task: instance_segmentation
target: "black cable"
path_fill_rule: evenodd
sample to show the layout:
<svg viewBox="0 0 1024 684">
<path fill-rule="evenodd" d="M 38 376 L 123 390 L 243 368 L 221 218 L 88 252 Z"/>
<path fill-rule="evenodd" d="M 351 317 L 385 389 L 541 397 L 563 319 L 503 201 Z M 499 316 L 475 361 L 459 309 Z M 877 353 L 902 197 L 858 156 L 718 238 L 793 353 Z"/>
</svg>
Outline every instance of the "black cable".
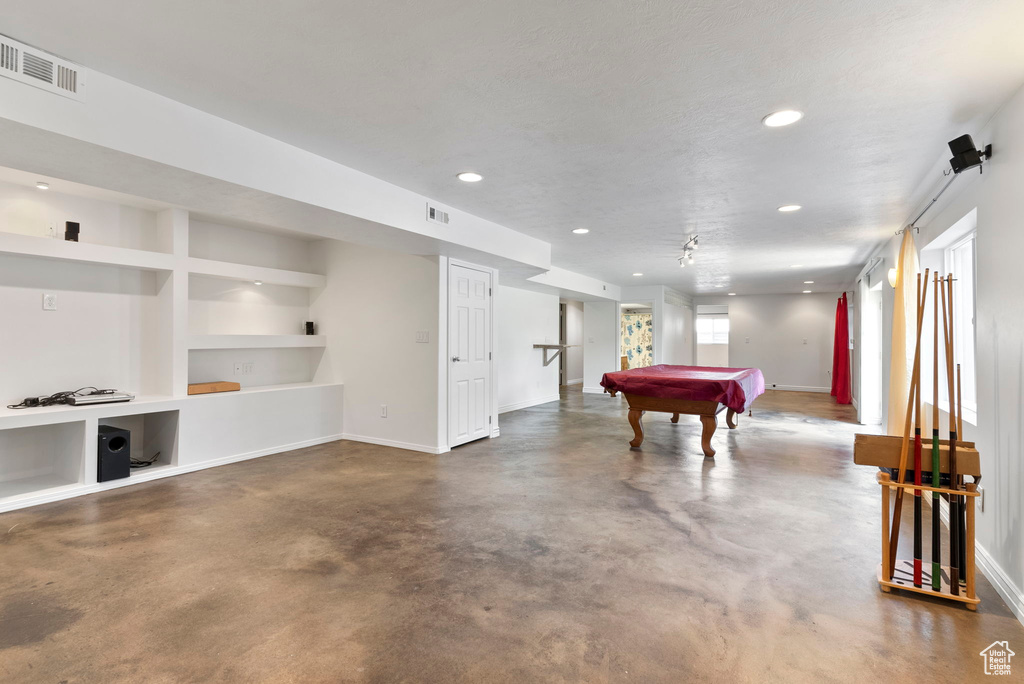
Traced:
<svg viewBox="0 0 1024 684">
<path fill-rule="evenodd" d="M 7 405 L 7 409 L 20 409 L 36 407 L 45 407 L 62 404 L 66 404 L 69 397 L 76 396 L 84 396 L 106 394 L 112 394 L 118 391 L 115 389 L 99 389 L 93 386 L 86 386 L 73 391 L 64 391 L 43 397 L 29 397 L 17 404 Z M 86 390 L 94 390 L 92 391 L 83 393 Z"/>
<path fill-rule="evenodd" d="M 156 463 L 160 456 L 162 452 L 157 452 L 152 458 L 146 461 L 134 459 L 130 459 L 130 468 L 143 468 L 147 467 Z"/>
</svg>

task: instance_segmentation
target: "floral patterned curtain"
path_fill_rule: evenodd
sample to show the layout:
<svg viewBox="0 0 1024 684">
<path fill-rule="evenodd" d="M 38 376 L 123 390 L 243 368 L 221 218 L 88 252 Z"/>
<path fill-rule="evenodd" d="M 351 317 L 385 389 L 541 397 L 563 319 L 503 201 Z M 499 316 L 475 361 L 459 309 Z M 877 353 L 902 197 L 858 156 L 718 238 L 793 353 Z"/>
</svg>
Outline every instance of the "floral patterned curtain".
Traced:
<svg viewBox="0 0 1024 684">
<path fill-rule="evenodd" d="M 652 314 L 623 314 L 621 318 L 621 342 L 622 356 L 627 357 L 629 369 L 644 367 L 653 365 L 653 321 Z"/>
</svg>

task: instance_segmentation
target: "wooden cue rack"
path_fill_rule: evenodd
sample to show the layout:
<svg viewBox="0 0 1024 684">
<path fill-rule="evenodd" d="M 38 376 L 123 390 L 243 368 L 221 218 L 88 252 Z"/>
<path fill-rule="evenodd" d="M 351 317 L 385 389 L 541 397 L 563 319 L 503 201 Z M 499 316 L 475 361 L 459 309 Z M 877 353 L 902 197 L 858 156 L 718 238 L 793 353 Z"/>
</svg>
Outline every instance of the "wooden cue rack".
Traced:
<svg viewBox="0 0 1024 684">
<path fill-rule="evenodd" d="M 975 523 L 975 500 L 978 496 L 977 483 L 980 478 L 980 459 L 974 443 L 957 440 L 956 445 L 957 467 L 959 474 L 973 477 L 975 482 L 965 484 L 963 489 L 953 490 L 948 487 L 934 487 L 923 484 L 917 486 L 912 482 L 899 483 L 887 472 L 878 472 L 876 479 L 881 487 L 882 529 L 882 559 L 877 572 L 877 580 L 883 592 L 900 589 L 963 603 L 969 610 L 975 610 L 980 600 L 976 594 Z M 959 594 L 952 594 L 949 582 L 949 565 L 942 565 L 941 587 L 939 591 L 932 590 L 930 566 L 923 572 L 927 580 L 918 588 L 913 581 L 913 561 L 909 559 L 898 559 L 895 564 L 895 571 L 890 573 L 892 562 L 890 555 L 890 537 L 892 514 L 892 494 L 901 487 L 911 497 L 914 489 L 929 493 L 936 492 L 943 496 L 958 495 L 965 502 L 966 534 L 965 565 Z M 854 446 L 854 464 L 898 470 L 902 438 L 882 435 L 856 434 Z M 949 440 L 940 440 L 940 470 L 945 476 L 949 471 Z M 930 467 L 922 469 L 930 473 Z"/>
</svg>

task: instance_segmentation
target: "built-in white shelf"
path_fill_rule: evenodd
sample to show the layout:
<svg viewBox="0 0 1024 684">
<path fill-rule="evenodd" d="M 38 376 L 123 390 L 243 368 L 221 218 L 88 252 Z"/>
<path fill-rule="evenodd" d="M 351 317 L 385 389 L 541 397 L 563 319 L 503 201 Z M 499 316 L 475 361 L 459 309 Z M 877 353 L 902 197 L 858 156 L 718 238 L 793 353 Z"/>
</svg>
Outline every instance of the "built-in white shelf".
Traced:
<svg viewBox="0 0 1024 684">
<path fill-rule="evenodd" d="M 321 348 L 326 346 L 327 338 L 322 335 L 194 335 L 189 337 L 188 346 L 189 350 L 241 349 L 309 348 Z"/>
<path fill-rule="evenodd" d="M 104 265 L 150 271 L 169 271 L 173 269 L 173 255 L 165 253 L 78 242 L 72 242 L 51 238 L 0 232 L 0 253 L 64 261 Z"/>
<path fill-rule="evenodd" d="M 0 430 L 6 429 L 63 423 L 94 418 L 99 419 L 176 409 L 178 400 L 168 396 L 138 396 L 130 402 L 123 402 L 77 406 L 65 405 L 20 409 L 0 408 Z"/>
<path fill-rule="evenodd" d="M 0 502 L 6 499 L 11 499 L 29 494 L 34 495 L 51 491 L 55 493 L 80 487 L 80 483 L 55 474 L 46 474 L 36 476 L 0 482 Z"/>
<path fill-rule="evenodd" d="M 323 275 L 220 261 L 191 257 L 187 260 L 189 273 L 223 279 L 252 282 L 259 281 L 264 283 L 297 287 L 314 288 L 325 287 L 327 277 Z"/>
<path fill-rule="evenodd" d="M 341 387 L 343 383 L 323 382 L 302 382 L 300 383 L 288 383 L 273 385 L 266 385 L 246 387 L 236 391 L 191 395 L 187 398 L 190 400 L 215 397 L 228 397 L 242 395 L 263 393 L 329 387 Z"/>
</svg>

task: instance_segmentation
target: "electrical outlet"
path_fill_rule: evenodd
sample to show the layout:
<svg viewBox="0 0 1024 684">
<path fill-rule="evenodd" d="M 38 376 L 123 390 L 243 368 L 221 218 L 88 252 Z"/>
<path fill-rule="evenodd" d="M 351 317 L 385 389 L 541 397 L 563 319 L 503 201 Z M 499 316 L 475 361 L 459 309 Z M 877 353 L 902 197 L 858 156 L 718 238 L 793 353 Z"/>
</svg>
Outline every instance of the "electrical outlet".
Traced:
<svg viewBox="0 0 1024 684">
<path fill-rule="evenodd" d="M 56 294 L 44 293 L 43 295 L 42 306 L 43 310 L 50 311 L 57 311 L 57 298 Z"/>
<path fill-rule="evenodd" d="M 380 417 L 383 418 L 387 418 L 387 405 L 385 404 L 381 404 L 380 409 Z"/>
<path fill-rule="evenodd" d="M 415 342 L 418 343 L 429 343 L 429 331 L 417 331 L 416 333 Z"/>
<path fill-rule="evenodd" d="M 977 486 L 977 491 L 979 495 L 978 497 L 980 506 L 980 512 L 984 513 L 985 503 L 985 490 L 981 485 Z"/>
<path fill-rule="evenodd" d="M 242 375 L 251 375 L 255 373 L 255 362 L 244 362 L 242 366 Z"/>
</svg>

